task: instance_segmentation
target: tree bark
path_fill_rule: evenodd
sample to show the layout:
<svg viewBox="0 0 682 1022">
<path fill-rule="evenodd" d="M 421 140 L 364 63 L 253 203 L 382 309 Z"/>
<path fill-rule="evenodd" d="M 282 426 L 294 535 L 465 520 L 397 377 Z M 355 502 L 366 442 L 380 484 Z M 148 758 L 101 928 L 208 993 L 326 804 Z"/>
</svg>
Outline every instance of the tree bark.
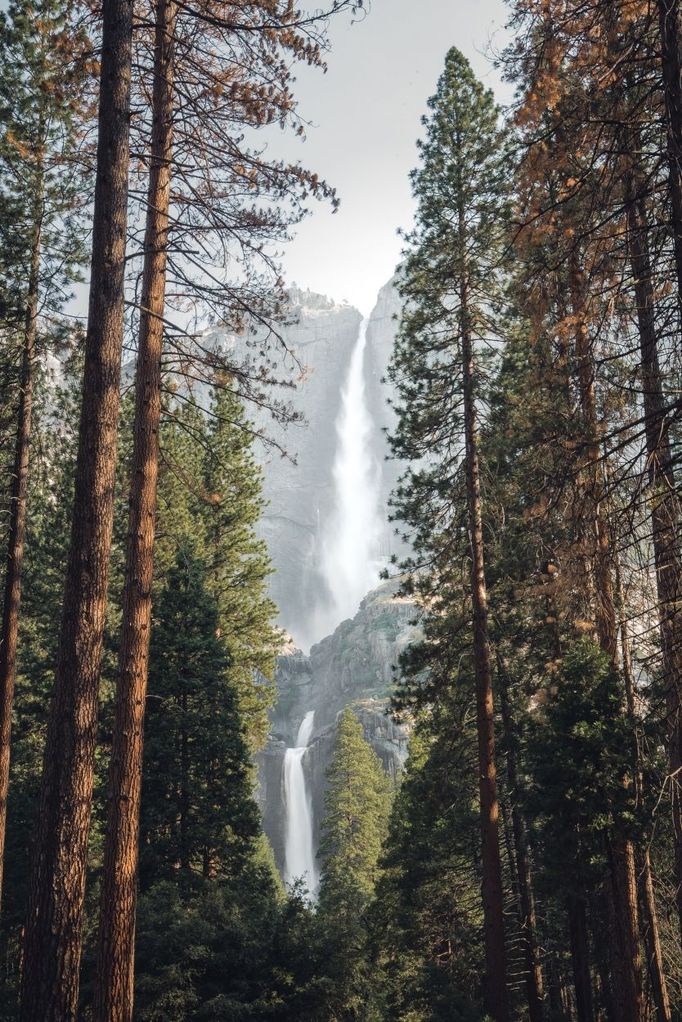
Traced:
<svg viewBox="0 0 682 1022">
<path fill-rule="evenodd" d="M 156 12 L 151 151 L 147 204 L 144 262 L 135 393 L 135 410 L 128 539 L 110 780 L 110 800 L 106 836 L 98 940 L 94 1022 L 133 1022 L 135 916 L 138 878 L 138 852 L 144 725 L 150 639 L 161 404 L 161 371 L 171 176 L 173 101 L 174 41 L 177 10 L 175 0 L 158 0 Z"/>
<path fill-rule="evenodd" d="M 644 913 L 646 924 L 646 931 L 645 935 L 647 945 L 649 973 L 658 1022 L 670 1022 L 672 1016 L 667 984 L 663 967 L 663 959 L 654 889 L 649 851 L 646 847 L 643 852 L 641 873 Z"/>
<path fill-rule="evenodd" d="M 614 913 L 614 995 L 619 1021 L 643 1022 L 645 1014 L 639 934 L 638 907 L 634 848 L 631 841 L 616 837 L 610 843 L 609 853 L 611 890 Z"/>
<path fill-rule="evenodd" d="M 499 840 L 499 808 L 497 791 L 491 655 L 489 637 L 477 430 L 477 415 L 475 403 L 473 347 L 469 319 L 466 277 L 464 273 L 461 294 L 461 345 L 468 518 L 471 565 L 471 590 L 473 614 L 473 645 L 476 692 L 479 773 L 480 818 L 482 845 L 482 895 L 486 957 L 486 1009 L 496 1022 L 508 1022 L 508 1005 L 506 983 L 506 955 L 504 935 L 503 894 Z M 460 209 L 460 232 L 464 231 L 464 211 Z"/>
<path fill-rule="evenodd" d="M 32 862 L 28 915 L 24 937 L 20 1022 L 74 1022 L 77 1008 L 87 850 L 93 787 L 99 684 L 112 530 L 124 309 L 124 280 L 127 214 L 132 18 L 132 0 L 104 0 L 98 139 L 89 310 L 72 525 L 54 689 L 50 710 Z"/>
<path fill-rule="evenodd" d="M 7 550 L 7 559 L 0 640 L 0 904 L 3 891 L 8 792 L 9 788 L 12 712 L 16 675 L 26 521 L 32 417 L 34 366 L 37 331 L 38 298 L 41 252 L 43 191 L 41 182 L 34 209 L 32 246 L 24 327 L 17 426 L 11 487 Z"/>
<path fill-rule="evenodd" d="M 680 791 L 682 759 L 682 604 L 682 551 L 680 547 L 680 511 L 673 469 L 673 458 L 666 412 L 658 350 L 652 270 L 648 242 L 648 223 L 643 190 L 631 173 L 626 176 L 628 238 L 637 310 L 649 483 L 653 543 L 668 724 L 668 760 L 671 790 L 677 913 L 682 934 L 682 799 Z"/>
<path fill-rule="evenodd" d="M 647 963 L 653 997 L 656 1008 L 658 1022 L 670 1022 L 671 1011 L 666 979 L 663 966 L 663 960 L 649 851 L 646 844 L 639 856 L 640 889 L 645 941 L 647 952 Z M 628 713 L 635 734 L 634 753 L 636 764 L 637 801 L 641 805 L 643 789 L 643 776 L 641 746 L 635 732 L 636 720 L 635 687 L 620 564 L 617 556 L 615 562 L 615 579 L 618 604 L 622 667 L 625 683 Z"/>
</svg>

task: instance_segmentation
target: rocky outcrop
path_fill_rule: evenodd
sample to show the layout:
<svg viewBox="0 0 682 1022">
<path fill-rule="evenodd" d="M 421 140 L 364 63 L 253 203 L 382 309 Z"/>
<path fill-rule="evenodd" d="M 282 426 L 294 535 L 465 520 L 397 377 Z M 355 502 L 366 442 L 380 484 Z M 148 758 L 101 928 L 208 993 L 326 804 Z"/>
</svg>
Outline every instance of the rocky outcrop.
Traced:
<svg viewBox="0 0 682 1022">
<path fill-rule="evenodd" d="M 309 657 L 297 650 L 290 650 L 279 658 L 277 672 L 278 702 L 273 712 L 270 742 L 259 758 L 259 799 L 263 813 L 264 827 L 272 845 L 278 867 L 284 869 L 284 808 L 282 788 L 282 770 L 285 749 L 294 744 L 299 725 L 308 711 L 315 710 L 314 728 L 308 750 L 304 757 L 304 768 L 312 800 L 314 833 L 316 845 L 324 813 L 325 774 L 333 753 L 336 723 L 343 709 L 350 705 L 362 723 L 366 739 L 376 751 L 388 773 L 395 778 L 402 769 L 407 753 L 408 728 L 395 723 L 387 712 L 394 667 L 402 650 L 419 635 L 417 608 L 413 602 L 397 596 L 395 583 L 386 583 L 365 597 L 355 618 L 343 622 L 333 634 L 312 648 Z"/>
</svg>

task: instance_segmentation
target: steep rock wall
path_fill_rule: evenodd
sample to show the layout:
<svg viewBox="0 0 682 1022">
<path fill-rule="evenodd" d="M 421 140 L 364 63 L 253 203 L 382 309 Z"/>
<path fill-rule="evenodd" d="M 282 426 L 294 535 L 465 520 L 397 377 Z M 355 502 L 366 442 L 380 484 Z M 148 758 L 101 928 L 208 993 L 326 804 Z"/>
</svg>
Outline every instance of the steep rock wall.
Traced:
<svg viewBox="0 0 682 1022">
<path fill-rule="evenodd" d="M 279 699 L 272 715 L 271 735 L 267 748 L 259 757 L 259 796 L 266 833 L 272 845 L 278 868 L 283 869 L 285 813 L 282 786 L 283 759 L 286 748 L 293 745 L 301 720 L 310 709 L 315 711 L 314 730 L 303 763 L 312 802 L 314 838 L 317 846 L 324 813 L 325 774 L 333 753 L 337 720 L 343 709 L 350 704 L 362 724 L 366 738 L 380 757 L 387 772 L 395 778 L 401 770 L 407 754 L 408 729 L 395 723 L 387 712 L 393 669 L 402 650 L 419 635 L 416 607 L 413 602 L 397 597 L 394 583 L 386 583 L 365 597 L 355 618 L 342 623 L 332 635 L 313 647 L 308 657 L 293 648 L 279 658 L 277 676 Z"/>
</svg>

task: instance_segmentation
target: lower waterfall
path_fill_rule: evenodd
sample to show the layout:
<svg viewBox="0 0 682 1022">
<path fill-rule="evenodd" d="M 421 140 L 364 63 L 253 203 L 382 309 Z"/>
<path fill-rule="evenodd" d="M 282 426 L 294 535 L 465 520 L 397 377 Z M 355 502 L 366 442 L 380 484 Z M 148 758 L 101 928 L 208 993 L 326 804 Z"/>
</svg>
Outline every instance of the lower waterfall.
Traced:
<svg viewBox="0 0 682 1022">
<path fill-rule="evenodd" d="M 298 879 L 303 879 L 311 897 L 315 896 L 318 881 L 313 840 L 311 803 L 307 788 L 303 766 L 303 759 L 312 733 L 314 721 L 314 711 L 308 711 L 299 727 L 295 747 L 286 749 L 283 766 L 285 824 L 285 883 L 289 884 Z"/>
</svg>

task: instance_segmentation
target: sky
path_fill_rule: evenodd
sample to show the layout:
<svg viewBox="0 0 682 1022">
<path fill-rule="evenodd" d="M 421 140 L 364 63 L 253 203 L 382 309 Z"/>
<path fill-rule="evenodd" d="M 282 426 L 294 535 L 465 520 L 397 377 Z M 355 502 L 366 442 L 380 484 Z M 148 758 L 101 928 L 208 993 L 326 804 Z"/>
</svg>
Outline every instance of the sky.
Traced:
<svg viewBox="0 0 682 1022">
<path fill-rule="evenodd" d="M 456 45 L 470 60 L 475 72 L 503 103 L 511 98 L 493 65 L 492 54 L 504 45 L 506 9 L 503 0 L 371 0 L 371 9 L 365 18 L 337 17 L 330 27 L 331 50 L 327 57 L 328 73 L 306 68 L 298 69 L 296 91 L 301 113 L 310 124 L 304 144 L 282 137 L 273 139 L 271 154 L 298 158 L 337 189 L 342 207 L 334 215 L 322 203 L 315 203 L 308 218 L 298 227 L 296 237 L 283 251 L 283 265 L 287 281 L 353 304 L 368 316 L 380 287 L 389 280 L 400 257 L 401 243 L 396 230 L 409 227 L 414 213 L 408 175 L 417 162 L 416 140 L 421 134 L 420 118 L 426 111 L 426 99 L 433 93 L 448 49 Z"/>
<path fill-rule="evenodd" d="M 286 133 L 276 134 L 268 147 L 273 157 L 299 161 L 335 187 L 342 203 L 334 215 L 326 204 L 314 201 L 307 219 L 296 228 L 295 238 L 280 250 L 286 282 L 349 302 L 369 316 L 380 288 L 390 279 L 400 258 L 399 228 L 410 229 L 414 209 L 408 175 L 417 163 L 416 141 L 422 132 L 421 120 L 429 96 L 433 94 L 448 48 L 456 45 L 469 59 L 476 74 L 505 104 L 512 96 L 493 65 L 493 54 L 504 46 L 507 9 L 504 0 L 365 0 L 367 15 L 339 15 L 330 23 L 326 73 L 300 65 L 295 88 L 301 114 L 309 125 L 303 143 Z M 69 311 L 82 317 L 86 309 L 85 287 L 79 287 Z M 8 1 L 0 0 L 0 11 Z"/>
</svg>

